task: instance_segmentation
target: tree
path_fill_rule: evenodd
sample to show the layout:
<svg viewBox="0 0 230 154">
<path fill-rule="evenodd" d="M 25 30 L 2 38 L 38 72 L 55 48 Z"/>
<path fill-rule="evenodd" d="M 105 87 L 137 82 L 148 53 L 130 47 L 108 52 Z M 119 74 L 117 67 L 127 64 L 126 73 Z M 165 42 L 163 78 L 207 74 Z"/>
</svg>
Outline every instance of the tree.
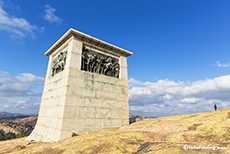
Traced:
<svg viewBox="0 0 230 154">
<path fill-rule="evenodd" d="M 3 141 L 4 139 L 5 134 L 3 130 L 0 130 L 0 141 Z"/>
<path fill-rule="evenodd" d="M 7 140 L 16 138 L 16 137 L 15 133 L 9 132 L 10 133 L 6 133 L 4 139 Z"/>
</svg>

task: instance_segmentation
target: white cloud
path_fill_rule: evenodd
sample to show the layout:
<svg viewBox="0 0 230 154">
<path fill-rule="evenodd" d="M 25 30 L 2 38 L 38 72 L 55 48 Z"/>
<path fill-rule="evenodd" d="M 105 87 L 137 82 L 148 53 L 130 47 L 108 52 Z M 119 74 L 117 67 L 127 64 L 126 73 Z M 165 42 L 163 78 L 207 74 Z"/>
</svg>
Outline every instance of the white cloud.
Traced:
<svg viewBox="0 0 230 154">
<path fill-rule="evenodd" d="M 199 101 L 200 99 L 199 98 L 191 97 L 189 98 L 185 98 L 181 99 L 181 102 L 184 103 L 195 103 Z"/>
<path fill-rule="evenodd" d="M 35 76 L 35 75 L 28 73 L 24 73 L 17 75 L 19 76 L 12 77 L 9 73 L 1 71 L 0 72 L 0 96 L 5 97 L 16 97 L 21 96 L 19 97 L 33 96 L 37 96 L 41 95 L 41 88 L 37 88 L 40 86 L 40 87 L 42 86 L 44 82 L 44 78 Z"/>
<path fill-rule="evenodd" d="M 63 20 L 55 15 L 54 12 L 55 14 L 56 9 L 52 7 L 49 5 L 45 5 L 45 14 L 44 19 L 52 23 L 58 23 L 58 24 L 62 23 Z"/>
<path fill-rule="evenodd" d="M 8 108 L 9 106 L 10 105 L 7 104 L 3 105 L 3 108 Z"/>
<path fill-rule="evenodd" d="M 16 76 L 12 76 L 7 72 L 0 71 L 0 111 L 12 112 L 13 113 L 33 114 L 37 114 L 38 112 L 41 98 L 44 81 L 44 78 L 36 76 L 30 73 L 22 73 Z"/>
<path fill-rule="evenodd" d="M 145 82 L 137 81 L 134 79 L 129 79 L 129 100 L 131 113 L 138 114 L 142 114 L 149 116 L 166 116 L 180 114 L 188 114 L 192 113 L 208 111 L 213 110 L 213 104 L 217 104 L 219 108 L 223 108 L 230 107 L 230 75 L 228 75 L 210 79 L 202 80 L 194 82 L 176 82 L 168 80 L 160 80 L 156 82 Z"/>
<path fill-rule="evenodd" d="M 30 37 L 34 38 L 35 37 L 34 35 L 35 31 L 40 31 L 45 28 L 41 28 L 41 30 L 38 26 L 34 25 L 33 25 L 26 20 L 26 19 L 13 16 L 10 16 L 3 8 L 3 4 L 5 3 L 0 3 L 0 30 L 4 30 L 10 33 L 10 37 L 14 39 L 22 39 L 26 37 Z"/>
<path fill-rule="evenodd" d="M 141 110 L 145 109 L 141 106 L 130 106 L 131 110 L 135 111 L 137 110 Z"/>
<path fill-rule="evenodd" d="M 224 67 L 225 68 L 230 67 L 230 63 L 226 64 L 222 63 L 222 65 L 218 60 L 216 63 L 218 67 Z"/>
<path fill-rule="evenodd" d="M 20 100 L 16 103 L 19 104 L 25 104 L 27 102 L 24 100 Z"/>
<path fill-rule="evenodd" d="M 43 83 L 44 79 L 45 78 L 35 76 L 35 75 L 28 73 L 23 73 L 19 74 L 19 75 L 15 77 L 18 81 L 25 83 L 25 82 L 28 83 L 39 84 Z"/>
<path fill-rule="evenodd" d="M 164 100 L 170 100 L 174 97 L 171 95 L 167 94 L 161 97 L 160 98 Z"/>
</svg>

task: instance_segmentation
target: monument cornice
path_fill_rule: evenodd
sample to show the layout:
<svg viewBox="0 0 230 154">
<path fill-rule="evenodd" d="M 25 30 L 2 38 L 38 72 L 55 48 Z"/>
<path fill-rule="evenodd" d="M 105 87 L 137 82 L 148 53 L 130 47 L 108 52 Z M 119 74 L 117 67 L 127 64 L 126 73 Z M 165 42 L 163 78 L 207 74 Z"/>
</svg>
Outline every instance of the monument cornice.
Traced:
<svg viewBox="0 0 230 154">
<path fill-rule="evenodd" d="M 45 55 L 49 56 L 57 49 L 73 36 L 75 38 L 83 42 L 84 43 L 91 44 L 108 50 L 111 51 L 115 52 L 127 57 L 128 56 L 132 55 L 133 53 L 124 49 L 121 48 L 108 43 L 91 36 L 78 31 L 74 29 L 70 28 L 58 41 L 45 52 Z"/>
</svg>

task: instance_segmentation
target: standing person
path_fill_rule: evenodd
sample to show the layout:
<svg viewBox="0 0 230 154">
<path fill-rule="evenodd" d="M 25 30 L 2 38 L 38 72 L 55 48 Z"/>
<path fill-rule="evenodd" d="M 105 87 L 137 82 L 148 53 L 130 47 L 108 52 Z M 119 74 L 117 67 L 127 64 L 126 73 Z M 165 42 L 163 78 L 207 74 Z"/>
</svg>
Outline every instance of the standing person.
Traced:
<svg viewBox="0 0 230 154">
<path fill-rule="evenodd" d="M 215 103 L 214 106 L 215 112 L 217 109 L 217 105 Z"/>
</svg>

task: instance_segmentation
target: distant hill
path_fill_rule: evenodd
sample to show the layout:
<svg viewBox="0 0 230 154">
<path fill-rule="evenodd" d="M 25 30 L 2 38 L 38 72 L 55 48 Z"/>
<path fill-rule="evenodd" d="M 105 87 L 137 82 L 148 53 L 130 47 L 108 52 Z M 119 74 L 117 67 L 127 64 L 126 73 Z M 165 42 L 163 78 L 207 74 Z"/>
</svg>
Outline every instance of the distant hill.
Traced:
<svg viewBox="0 0 230 154">
<path fill-rule="evenodd" d="M 31 133 L 34 128 L 37 121 L 37 116 L 32 116 L 24 118 L 21 117 L 23 116 L 17 115 L 7 114 L 7 118 L 4 116 L 3 115 L 4 119 L 0 119 L 0 141 L 2 141 L 17 138 L 27 136 Z M 19 119 L 14 119 L 17 117 Z"/>
<path fill-rule="evenodd" d="M 31 115 L 27 115 L 16 113 L 12 113 L 0 111 L 0 119 L 15 119 L 28 117 Z"/>
</svg>

